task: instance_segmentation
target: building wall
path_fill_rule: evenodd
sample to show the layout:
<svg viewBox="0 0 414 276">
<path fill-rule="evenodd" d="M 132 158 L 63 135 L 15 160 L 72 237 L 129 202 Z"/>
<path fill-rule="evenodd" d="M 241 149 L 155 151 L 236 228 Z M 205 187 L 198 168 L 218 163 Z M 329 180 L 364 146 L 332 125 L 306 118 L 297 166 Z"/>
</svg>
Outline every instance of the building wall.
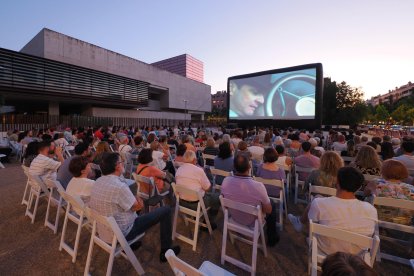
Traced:
<svg viewBox="0 0 414 276">
<path fill-rule="evenodd" d="M 216 94 L 212 95 L 212 107 L 219 108 L 219 109 L 226 108 L 228 107 L 227 100 L 227 93 L 224 89 L 224 91 L 218 91 Z"/>
<path fill-rule="evenodd" d="M 402 98 L 409 96 L 414 93 L 414 83 L 409 82 L 405 85 L 403 85 L 399 87 L 397 87 L 393 90 L 389 90 L 389 92 L 385 94 L 376 96 L 371 98 L 372 99 L 367 100 L 367 103 L 376 106 L 380 104 L 388 103 L 392 101 L 393 102 L 394 102 Z"/>
<path fill-rule="evenodd" d="M 204 73 L 203 66 L 204 68 L 203 62 L 187 54 L 183 54 L 178 56 L 159 61 L 151 64 L 152 65 L 157 67 L 168 71 L 185 77 L 199 82 L 204 82 Z"/>
<path fill-rule="evenodd" d="M 191 120 L 191 114 L 180 113 L 174 112 L 159 112 L 155 111 L 137 110 L 127 110 L 115 109 L 95 107 L 91 107 L 90 109 L 85 112 L 85 114 L 97 117 L 108 117 L 131 118 L 156 118 L 163 119 L 167 118 L 173 120 Z"/>
<path fill-rule="evenodd" d="M 44 45 L 44 57 L 50 59 L 97 70 L 130 78 L 145 81 L 157 86 L 169 89 L 163 93 L 168 93 L 168 104 L 168 108 L 180 109 L 184 110 L 185 106 L 184 99 L 187 100 L 187 109 L 207 112 L 211 112 L 211 87 L 207 85 L 172 73 L 140 61 L 114 52 L 94 45 L 44 28 L 39 34 L 43 35 Z M 22 52 L 38 56 L 40 52 L 32 50 L 39 48 L 41 43 L 39 38 L 29 42 L 22 50 Z"/>
</svg>

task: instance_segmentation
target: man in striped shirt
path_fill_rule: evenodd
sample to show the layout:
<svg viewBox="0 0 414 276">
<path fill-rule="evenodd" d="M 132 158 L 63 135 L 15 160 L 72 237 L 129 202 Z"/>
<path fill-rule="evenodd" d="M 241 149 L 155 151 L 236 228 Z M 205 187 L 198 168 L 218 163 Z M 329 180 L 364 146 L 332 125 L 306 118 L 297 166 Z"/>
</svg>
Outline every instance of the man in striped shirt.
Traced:
<svg viewBox="0 0 414 276">
<path fill-rule="evenodd" d="M 31 164 L 29 170 L 29 174 L 40 176 L 43 180 L 50 179 L 56 179 L 57 176 L 56 173 L 59 167 L 60 167 L 64 160 L 62 153 L 62 147 L 57 147 L 49 141 L 43 141 L 39 143 L 38 154 Z M 55 155 L 59 161 L 54 160 L 54 159 L 50 157 Z"/>
</svg>

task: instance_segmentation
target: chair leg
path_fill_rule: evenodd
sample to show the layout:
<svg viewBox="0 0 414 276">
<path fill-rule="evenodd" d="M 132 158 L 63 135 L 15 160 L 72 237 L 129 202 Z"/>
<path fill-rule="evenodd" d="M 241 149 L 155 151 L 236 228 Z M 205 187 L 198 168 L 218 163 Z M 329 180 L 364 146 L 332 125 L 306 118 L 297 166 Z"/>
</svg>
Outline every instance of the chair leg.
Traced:
<svg viewBox="0 0 414 276">
<path fill-rule="evenodd" d="M 224 222 L 223 231 L 222 243 L 221 260 L 221 264 L 224 265 L 226 252 L 227 236 L 227 217 L 226 217 Z"/>
<path fill-rule="evenodd" d="M 59 250 L 60 251 L 62 250 L 62 246 L 65 242 L 65 237 L 66 231 L 68 220 L 69 211 L 70 207 L 69 208 L 69 203 L 68 203 L 63 225 L 61 237 L 60 241 Z"/>
<path fill-rule="evenodd" d="M 111 276 L 112 272 L 112 270 L 115 254 L 116 247 L 116 243 L 115 242 L 115 246 L 113 246 L 109 257 L 107 269 L 106 276 Z"/>
<path fill-rule="evenodd" d="M 195 228 L 193 242 L 193 251 L 197 250 L 196 249 L 198 237 L 198 235 L 200 224 L 199 226 L 200 220 L 200 213 L 198 209 L 195 225 Z"/>
<path fill-rule="evenodd" d="M 34 208 L 33 215 L 31 223 L 33 224 L 34 223 L 36 214 L 39 201 L 40 193 L 36 193 L 35 196 L 36 194 L 36 199 Z"/>
<path fill-rule="evenodd" d="M 31 188 L 30 187 L 29 196 L 28 203 L 26 207 L 26 210 L 25 215 L 30 217 L 31 219 L 31 208 L 33 201 L 33 192 Z"/>
<path fill-rule="evenodd" d="M 77 254 L 79 243 L 80 237 L 83 221 L 84 220 L 83 215 L 78 222 L 79 223 L 77 229 L 75 241 L 73 251 L 72 262 L 74 263 L 76 262 Z"/>
<path fill-rule="evenodd" d="M 88 251 L 88 253 L 85 267 L 84 276 L 89 276 L 89 273 L 92 256 L 94 243 L 94 238 L 96 230 L 96 223 L 94 223 L 94 224 L 91 236 L 90 243 Z"/>
<path fill-rule="evenodd" d="M 283 216 L 284 210 L 283 212 L 284 207 L 283 196 L 282 194 L 282 198 L 279 205 L 279 218 L 280 230 L 283 230 Z"/>
<path fill-rule="evenodd" d="M 251 275 L 254 276 L 256 273 L 256 269 L 257 253 L 258 241 L 259 237 L 258 235 L 258 231 L 255 231 L 253 239 L 253 247 L 252 258 Z"/>
<path fill-rule="evenodd" d="M 59 223 L 60 213 L 62 206 L 62 198 L 60 198 L 59 201 L 57 208 L 55 220 L 54 230 L 54 234 L 57 234 L 58 227 Z"/>
<path fill-rule="evenodd" d="M 266 258 L 267 256 L 267 250 L 265 238 L 264 231 L 263 227 L 260 227 L 260 234 L 261 238 L 260 236 L 262 242 L 263 252 Z M 256 238 L 259 239 L 259 238 L 260 237 Z M 258 241 L 257 242 L 258 244 Z"/>
<path fill-rule="evenodd" d="M 176 231 L 178 216 L 179 206 L 179 202 L 177 202 L 175 208 L 173 222 L 172 239 L 173 240 L 175 240 L 176 235 Z"/>
<path fill-rule="evenodd" d="M 0 168 L 5 169 L 5 167 L 0 161 Z"/>
<path fill-rule="evenodd" d="M 26 200 L 27 195 L 28 191 L 29 187 L 30 188 L 29 182 L 28 180 L 25 188 L 23 197 L 22 202 L 21 204 L 23 205 L 27 205 L 28 203 L 28 199 Z"/>
<path fill-rule="evenodd" d="M 46 214 L 45 220 L 45 224 L 43 225 L 48 226 L 49 219 L 48 221 L 50 209 L 52 199 L 53 189 L 54 188 L 52 188 L 49 194 L 48 203 Z"/>
</svg>

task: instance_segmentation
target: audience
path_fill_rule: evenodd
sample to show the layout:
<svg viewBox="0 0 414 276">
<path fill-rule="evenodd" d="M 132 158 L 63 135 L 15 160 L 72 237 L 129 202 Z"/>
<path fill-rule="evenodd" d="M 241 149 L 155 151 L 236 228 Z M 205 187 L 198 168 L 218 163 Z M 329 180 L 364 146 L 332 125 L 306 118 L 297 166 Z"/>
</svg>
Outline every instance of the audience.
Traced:
<svg viewBox="0 0 414 276">
<path fill-rule="evenodd" d="M 343 159 L 339 156 L 337 152 L 333 151 L 326 151 L 322 156 L 320 160 L 320 164 L 319 169 L 313 170 L 308 177 L 305 182 L 305 187 L 306 191 L 309 187 L 309 184 L 317 186 L 321 186 L 335 188 L 336 186 L 336 182 L 338 170 L 344 166 Z"/>
<path fill-rule="evenodd" d="M 362 146 L 358 152 L 354 161 L 355 162 L 351 162 L 350 166 L 354 167 L 361 171 L 362 174 L 375 175 L 380 175 L 381 164 L 381 160 L 380 160 L 378 155 L 373 147 L 366 145 L 368 146 Z"/>
<path fill-rule="evenodd" d="M 211 192 L 207 192 L 211 189 L 211 184 L 204 171 L 203 168 L 196 166 L 197 162 L 195 154 L 193 151 L 186 151 L 183 157 L 184 159 L 184 163 L 178 169 L 176 173 L 176 182 L 177 186 L 183 186 L 187 188 L 201 193 L 206 208 L 210 207 L 209 216 L 215 217 L 217 215 L 220 205 L 219 198 L 218 194 Z M 180 195 L 180 205 L 196 210 L 197 206 L 198 198 L 187 195 Z M 211 225 L 214 229 L 218 226 L 210 219 Z"/>
<path fill-rule="evenodd" d="M 403 163 L 411 176 L 414 176 L 414 154 L 413 156 L 414 150 L 414 142 L 410 141 L 404 141 L 401 145 L 402 153 L 403 154 L 392 159 L 397 160 Z"/>
<path fill-rule="evenodd" d="M 292 165 L 293 162 L 291 157 L 287 156 L 286 155 L 285 149 L 283 145 L 277 145 L 275 148 L 278 154 L 278 158 L 276 162 L 278 164 L 283 166 L 287 165 L 288 166 Z"/>
<path fill-rule="evenodd" d="M 141 210 L 144 206 L 143 200 L 139 196 L 133 195 L 128 186 L 119 179 L 124 172 L 123 160 L 118 153 L 105 153 L 102 159 L 101 168 L 103 176 L 98 179 L 92 189 L 89 204 L 90 207 L 101 215 L 106 216 L 112 216 L 115 220 L 128 241 L 133 239 L 143 233 L 156 224 L 160 224 L 160 240 L 161 248 L 159 257 L 161 262 L 166 262 L 165 253 L 168 249 L 172 249 L 176 255 L 181 251 L 179 246 L 172 246 L 172 236 L 171 211 L 170 207 L 160 207 L 155 209 L 149 213 L 138 216 L 136 212 Z M 132 245 L 133 250 L 138 246 Z"/>
<path fill-rule="evenodd" d="M 72 179 L 73 175 L 70 171 L 69 167 L 72 159 L 78 156 L 88 157 L 90 156 L 90 152 L 89 147 L 87 144 L 83 143 L 79 143 L 79 144 L 75 146 L 75 155 L 64 160 L 57 173 L 57 180 L 59 181 L 63 188 L 67 189 L 66 188 L 71 179 Z"/>
<path fill-rule="evenodd" d="M 211 137 L 210 136 L 207 140 L 206 146 L 204 149 L 203 153 L 205 154 L 217 156 L 219 153 L 219 149 L 215 147 L 215 142 L 213 138 Z M 206 159 L 206 164 L 203 164 L 209 166 L 214 166 L 214 160 L 210 159 Z"/>
<path fill-rule="evenodd" d="M 300 167 L 305 168 L 311 168 L 315 169 L 319 168 L 320 164 L 320 159 L 317 157 L 311 154 L 310 149 L 311 149 L 311 145 L 310 143 L 306 141 L 307 142 L 303 142 L 301 146 L 304 153 L 295 158 L 295 164 Z M 309 174 L 303 172 L 299 172 L 299 179 L 304 180 L 306 179 Z"/>
<path fill-rule="evenodd" d="M 238 202 L 255 206 L 260 205 L 263 211 L 266 215 L 266 224 L 267 242 L 268 246 L 275 246 L 279 240 L 279 235 L 276 226 L 276 207 L 273 201 L 270 200 L 265 187 L 262 183 L 255 181 L 249 174 L 250 169 L 249 159 L 242 155 L 238 155 L 234 160 L 234 175 L 225 178 L 222 184 L 221 193 L 224 197 Z M 246 215 L 245 213 L 238 212 L 237 210 L 231 209 L 230 214 L 235 221 L 243 225 L 250 226 L 254 225 L 254 217 Z"/>
<path fill-rule="evenodd" d="M 23 162 L 24 166 L 29 167 L 30 167 L 31 162 L 35 159 L 38 154 L 38 148 L 39 142 L 37 141 L 33 141 L 27 145 L 27 147 L 23 157 Z"/>
<path fill-rule="evenodd" d="M 176 157 L 174 161 L 176 162 L 183 163 L 184 161 L 184 157 L 183 157 L 184 155 L 187 150 L 187 148 L 185 144 L 181 144 L 177 147 L 176 156 Z"/>
<path fill-rule="evenodd" d="M 233 158 L 232 153 L 229 142 L 223 142 L 223 143 L 219 145 L 219 152 L 217 157 L 215 157 L 214 162 L 214 168 L 229 172 L 233 171 Z M 220 186 L 224 178 L 221 176 L 216 176 L 216 184 Z"/>
<path fill-rule="evenodd" d="M 359 256 L 343 252 L 336 252 L 326 257 L 321 266 L 322 270 L 321 276 L 376 276 L 378 275 L 373 268 L 372 268 Z"/>
<path fill-rule="evenodd" d="M 356 199 L 354 193 L 359 190 L 364 182 L 364 178 L 360 171 L 352 167 L 343 167 L 338 170 L 336 187 L 337 191 L 336 196 L 314 198 L 304 215 L 300 218 L 289 214 L 288 217 L 297 232 L 302 231 L 303 226 L 310 218 L 313 222 L 368 236 L 372 236 L 375 230 L 375 225 L 378 219 L 377 210 L 371 204 Z M 340 251 L 355 254 L 361 253 L 364 248 L 360 248 L 355 245 L 324 237 L 318 237 L 318 248 L 325 254 L 330 254 Z"/>
<path fill-rule="evenodd" d="M 54 144 L 49 141 L 43 141 L 38 144 L 38 154 L 33 160 L 30 165 L 29 172 L 31 175 L 35 175 L 41 177 L 44 181 L 48 179 L 57 180 L 57 171 L 59 167 L 60 167 L 64 160 L 62 153 L 62 147 L 55 147 Z M 58 160 L 57 162 L 52 158 L 56 156 Z"/>
<path fill-rule="evenodd" d="M 278 158 L 278 154 L 274 148 L 267 148 L 264 153 L 263 158 L 263 162 L 258 167 L 256 172 L 256 176 L 266 179 L 273 179 L 280 180 L 285 183 L 286 177 L 285 170 L 279 166 L 276 162 Z M 280 188 L 272 186 L 265 185 L 267 193 L 270 197 L 279 197 L 280 192 Z"/>
<path fill-rule="evenodd" d="M 82 197 L 81 198 L 86 202 L 90 201 L 89 200 L 92 188 L 95 183 L 95 181 L 87 178 L 91 171 L 90 163 L 88 158 L 83 156 L 76 156 L 71 159 L 69 166 L 69 171 L 73 176 L 69 182 L 67 186 L 66 191 L 69 195 Z"/>
<path fill-rule="evenodd" d="M 385 160 L 390 159 L 394 157 L 394 150 L 392 145 L 391 142 L 388 142 L 386 141 L 381 144 L 381 150 L 380 154 L 382 158 L 382 160 Z"/>
</svg>

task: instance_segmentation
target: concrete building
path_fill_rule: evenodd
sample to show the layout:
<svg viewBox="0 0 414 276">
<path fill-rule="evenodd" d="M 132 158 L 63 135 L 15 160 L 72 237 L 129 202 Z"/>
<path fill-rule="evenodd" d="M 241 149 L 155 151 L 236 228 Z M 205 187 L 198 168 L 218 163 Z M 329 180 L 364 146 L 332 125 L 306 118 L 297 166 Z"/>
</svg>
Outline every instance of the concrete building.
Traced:
<svg viewBox="0 0 414 276">
<path fill-rule="evenodd" d="M 212 101 L 211 100 L 212 108 L 223 109 L 227 109 L 228 106 L 227 101 L 227 91 L 225 90 L 221 91 L 217 91 L 215 95 L 214 93 L 211 97 Z"/>
<path fill-rule="evenodd" d="M 200 71 L 195 70 L 193 75 L 191 65 L 186 70 L 185 76 L 171 72 L 135 59 L 48 29 L 43 29 L 21 49 L 20 53 L 5 49 L 1 49 L 0 65 L 5 75 L 10 73 L 10 78 L 17 74 L 13 71 L 13 61 L 21 58 L 24 62 L 22 71 L 31 76 L 22 76 L 22 84 L 25 80 L 25 88 L 20 84 L 0 80 L 0 90 L 7 94 L 6 105 L 18 105 L 25 101 L 24 108 L 33 111 L 27 104 L 32 100 L 38 108 L 47 106 L 46 111 L 51 115 L 74 114 L 91 116 L 133 118 L 165 118 L 179 120 L 203 120 L 205 112 L 211 112 L 211 86 L 189 78 L 194 75 L 202 81 L 202 62 Z M 192 64 L 195 59 L 187 55 L 181 55 Z"/>
<path fill-rule="evenodd" d="M 199 82 L 203 82 L 204 78 L 204 71 L 203 66 L 204 68 L 203 62 L 187 54 L 183 54 L 178 56 L 159 61 L 151 64 L 152 65 L 165 70 L 178 74 L 187 78 L 192 79 Z"/>
<path fill-rule="evenodd" d="M 367 100 L 367 104 L 370 104 L 375 107 L 375 106 L 386 103 L 393 103 L 397 101 L 398 100 L 411 95 L 414 93 L 414 83 L 408 82 L 408 83 L 399 87 L 397 87 L 393 90 L 389 90 L 388 93 L 382 95 L 378 95 L 371 98 L 371 99 Z"/>
</svg>

